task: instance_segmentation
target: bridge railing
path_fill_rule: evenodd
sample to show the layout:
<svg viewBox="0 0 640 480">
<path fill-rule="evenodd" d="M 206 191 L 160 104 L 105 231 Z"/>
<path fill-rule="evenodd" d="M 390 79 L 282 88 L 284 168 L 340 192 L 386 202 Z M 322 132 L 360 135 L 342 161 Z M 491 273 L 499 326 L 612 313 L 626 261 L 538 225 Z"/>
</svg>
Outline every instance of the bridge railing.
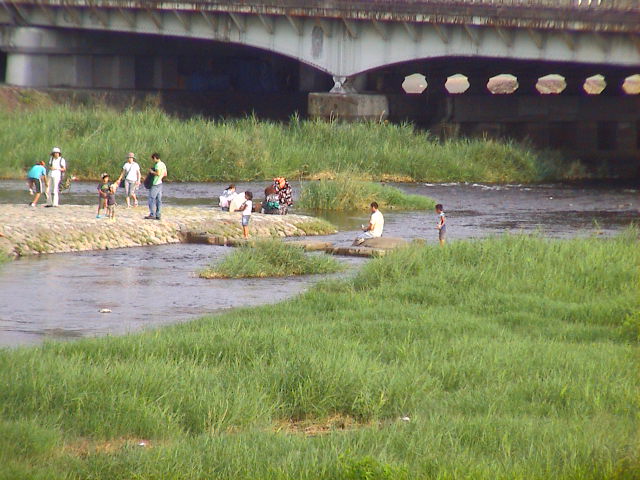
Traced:
<svg viewBox="0 0 640 480">
<path fill-rule="evenodd" d="M 364 6 L 379 7 L 384 7 L 390 10 L 397 8 L 402 9 L 408 7 L 433 6 L 439 5 L 444 6 L 502 6 L 532 8 L 533 9 L 542 7 L 546 8 L 567 9 L 577 8 L 586 9 L 623 10 L 640 9 L 640 0 L 354 0 L 233 0 L 229 2 L 224 2 L 213 0 L 195 0 L 194 3 L 227 5 L 236 4 L 251 6 L 265 6 L 289 8 L 304 8 L 343 9 L 350 10 L 360 8 Z"/>
</svg>

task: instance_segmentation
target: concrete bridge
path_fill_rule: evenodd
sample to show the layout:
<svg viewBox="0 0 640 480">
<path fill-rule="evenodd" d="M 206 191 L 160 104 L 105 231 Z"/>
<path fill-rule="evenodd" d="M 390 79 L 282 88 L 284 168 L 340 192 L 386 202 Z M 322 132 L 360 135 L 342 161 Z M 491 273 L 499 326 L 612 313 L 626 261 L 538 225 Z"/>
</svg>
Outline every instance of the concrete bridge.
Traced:
<svg viewBox="0 0 640 480">
<path fill-rule="evenodd" d="M 7 53 L 7 82 L 18 85 L 45 86 L 53 82 L 43 74 L 47 69 L 67 79 L 70 86 L 82 86 L 82 79 L 73 80 L 68 77 L 85 77 L 82 57 L 98 47 L 85 32 L 108 31 L 202 39 L 253 47 L 283 55 L 330 74 L 335 79 L 334 91 L 343 92 L 363 72 L 418 59 L 468 57 L 626 66 L 640 66 L 640 6 L 637 0 L 377 0 L 358 1 L 338 0 L 237 0 L 229 2 L 204 1 L 110 0 L 2 0 L 0 23 L 13 28 L 4 28 L 2 46 Z M 125 66 L 129 60 L 122 55 L 118 65 Z M 120 84 L 133 83 L 118 75 Z"/>
<path fill-rule="evenodd" d="M 609 144 L 613 122 L 624 124 L 626 154 L 638 158 L 640 146 L 640 106 L 637 96 L 623 95 L 622 87 L 624 81 L 640 71 L 640 0 L 199 0 L 0 0 L 0 73 L 10 85 L 41 88 L 56 87 L 137 91 L 197 91 L 214 93 L 237 92 L 236 101 L 241 102 L 254 85 L 259 94 L 281 92 L 290 98 L 310 92 L 309 108 L 312 114 L 381 118 L 387 115 L 424 119 L 425 123 L 456 122 L 466 129 L 472 124 L 491 124 L 486 109 L 488 99 L 475 98 L 486 94 L 488 77 L 501 73 L 516 73 L 520 87 L 513 98 L 499 100 L 500 124 L 553 121 L 554 111 L 563 122 L 592 121 L 591 133 L 602 123 L 602 145 Z M 538 77 L 550 73 L 563 74 L 568 85 L 561 97 L 540 99 L 535 88 Z M 400 88 L 406 74 L 423 73 L 428 87 L 424 95 L 407 99 Z M 449 97 L 443 87 L 448 77 L 458 72 L 467 76 L 471 86 L 464 96 Z M 616 98 L 596 100 L 584 99 L 583 81 L 594 74 L 602 74 L 603 95 Z M 517 96 L 537 96 L 529 100 Z"/>
</svg>

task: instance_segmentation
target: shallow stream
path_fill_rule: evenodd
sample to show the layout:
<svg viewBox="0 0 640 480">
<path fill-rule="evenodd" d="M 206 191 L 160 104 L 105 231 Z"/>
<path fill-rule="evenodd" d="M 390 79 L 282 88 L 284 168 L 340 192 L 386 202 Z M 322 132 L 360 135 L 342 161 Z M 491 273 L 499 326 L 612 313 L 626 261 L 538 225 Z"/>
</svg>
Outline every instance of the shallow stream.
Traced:
<svg viewBox="0 0 640 480">
<path fill-rule="evenodd" d="M 206 280 L 196 277 L 195 271 L 230 252 L 229 248 L 200 245 L 169 245 L 23 258 L 0 267 L 0 347 L 39 343 L 46 338 L 67 339 L 88 336 L 123 333 L 183 321 L 234 307 L 274 303 L 298 294 L 323 277 L 309 276 L 278 279 Z M 612 235 L 639 219 L 639 190 L 628 185 L 541 185 L 537 186 L 462 184 L 397 184 L 405 191 L 429 196 L 444 204 L 447 215 L 449 241 L 512 232 L 539 232 L 552 237 L 568 237 L 586 235 Z M 436 243 L 435 216 L 431 211 L 402 212 L 385 211 L 385 235 L 425 239 L 430 243 Z M 175 205 L 212 206 L 225 185 L 196 183 L 170 184 L 165 185 L 164 202 Z M 340 232 L 328 238 L 337 243 L 350 243 L 360 225 L 368 220 L 364 212 L 348 212 L 337 214 L 321 214 L 339 227 Z M 61 195 L 61 204 L 95 204 L 96 183 L 75 182 L 70 191 Z M 26 209 L 30 199 L 24 181 L 0 181 L 0 203 L 24 203 Z M 238 189 L 262 192 L 265 183 L 238 183 Z M 350 266 L 347 275 L 353 273 L 365 260 L 344 258 Z M 141 191 L 140 216 L 145 216 L 145 192 Z M 294 190 L 299 192 L 299 184 L 293 183 Z M 98 313 L 106 308 L 112 313 Z"/>
</svg>

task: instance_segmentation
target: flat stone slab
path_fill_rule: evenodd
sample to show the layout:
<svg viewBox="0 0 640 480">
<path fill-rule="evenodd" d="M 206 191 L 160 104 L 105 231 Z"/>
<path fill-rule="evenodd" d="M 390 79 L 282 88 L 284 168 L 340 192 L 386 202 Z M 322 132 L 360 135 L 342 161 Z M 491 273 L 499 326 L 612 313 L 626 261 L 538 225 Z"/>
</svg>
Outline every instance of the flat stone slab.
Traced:
<svg viewBox="0 0 640 480">
<path fill-rule="evenodd" d="M 346 256 L 361 257 L 376 257 L 385 255 L 389 250 L 383 249 L 378 249 L 369 247 L 357 246 L 350 246 L 348 247 L 335 247 L 330 249 L 324 250 L 328 253 L 334 255 Z"/>
<path fill-rule="evenodd" d="M 390 250 L 407 245 L 408 241 L 402 238 L 396 237 L 385 237 L 381 237 L 366 239 L 363 244 L 359 246 L 364 247 L 379 249 Z"/>
<path fill-rule="evenodd" d="M 294 241 L 291 241 L 287 243 L 300 247 L 307 251 L 326 251 L 330 249 L 334 248 L 334 244 L 332 242 L 311 240 L 298 240 Z"/>
<path fill-rule="evenodd" d="M 224 212 L 212 208 L 163 206 L 163 217 L 161 221 L 145 220 L 146 208 L 141 207 L 129 209 L 117 207 L 115 220 L 95 218 L 97 206 L 62 205 L 56 208 L 30 207 L 26 205 L 12 205 L 0 204 L 0 250 L 11 256 L 93 250 L 185 242 L 198 236 L 209 238 L 224 238 L 227 244 L 236 243 L 242 237 L 241 214 Z M 335 233 L 335 228 L 325 221 L 313 217 L 291 214 L 286 216 L 253 214 L 250 226 L 251 238 L 320 235 Z"/>
</svg>

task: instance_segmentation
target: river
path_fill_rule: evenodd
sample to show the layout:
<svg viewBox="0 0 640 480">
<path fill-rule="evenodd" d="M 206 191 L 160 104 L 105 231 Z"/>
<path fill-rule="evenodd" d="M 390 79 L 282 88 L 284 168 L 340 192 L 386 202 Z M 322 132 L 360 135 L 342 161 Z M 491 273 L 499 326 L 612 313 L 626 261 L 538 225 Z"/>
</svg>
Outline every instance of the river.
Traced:
<svg viewBox="0 0 640 480">
<path fill-rule="evenodd" d="M 196 270 L 228 254 L 231 249 L 201 245 L 169 245 L 23 258 L 0 267 L 0 347 L 36 344 L 46 339 L 70 339 L 89 336 L 125 333 L 182 321 L 240 306 L 250 306 L 277 302 L 298 294 L 323 277 L 309 276 L 274 279 L 204 280 L 193 274 Z M 604 184 L 562 185 L 396 184 L 409 193 L 428 195 L 444 205 L 447 216 L 449 241 L 512 232 L 537 232 L 552 237 L 568 237 L 590 235 L 612 235 L 639 219 L 639 190 L 629 185 L 608 185 Z M 434 212 L 423 211 L 401 212 L 385 211 L 385 235 L 426 239 L 430 244 L 437 241 Z M 214 206 L 216 197 L 226 185 L 197 183 L 170 183 L 165 186 L 164 203 L 176 205 Z M 367 222 L 367 215 L 361 211 L 336 214 L 320 214 L 338 226 L 341 232 L 329 238 L 336 243 L 350 243 L 360 224 Z M 70 191 L 61 196 L 61 204 L 95 204 L 96 183 L 74 182 Z M 0 181 L 0 203 L 28 203 L 29 198 L 24 181 Z M 261 183 L 237 183 L 238 190 L 262 191 L 266 184 Z M 366 260 L 343 258 L 350 266 L 347 275 L 352 273 Z M 139 209 L 141 217 L 147 212 L 142 205 Z M 298 192 L 300 185 L 293 181 L 294 191 Z M 105 308 L 111 313 L 98 313 Z"/>
</svg>

